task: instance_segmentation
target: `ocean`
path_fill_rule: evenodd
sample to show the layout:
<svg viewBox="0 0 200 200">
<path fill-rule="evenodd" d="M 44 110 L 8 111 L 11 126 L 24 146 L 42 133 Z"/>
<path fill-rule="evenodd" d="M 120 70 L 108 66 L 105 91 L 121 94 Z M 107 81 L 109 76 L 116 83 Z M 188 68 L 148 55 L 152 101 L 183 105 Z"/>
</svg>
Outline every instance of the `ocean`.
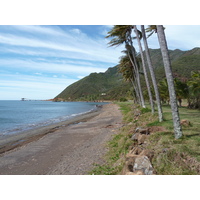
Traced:
<svg viewBox="0 0 200 200">
<path fill-rule="evenodd" d="M 102 105 L 106 103 L 88 102 L 62 102 L 40 101 L 8 101 L 0 100 L 0 136 L 7 136 L 13 134 L 17 134 L 24 131 L 40 127 L 49 125 L 71 119 L 79 115 L 87 113 L 97 109 L 96 105 Z"/>
</svg>

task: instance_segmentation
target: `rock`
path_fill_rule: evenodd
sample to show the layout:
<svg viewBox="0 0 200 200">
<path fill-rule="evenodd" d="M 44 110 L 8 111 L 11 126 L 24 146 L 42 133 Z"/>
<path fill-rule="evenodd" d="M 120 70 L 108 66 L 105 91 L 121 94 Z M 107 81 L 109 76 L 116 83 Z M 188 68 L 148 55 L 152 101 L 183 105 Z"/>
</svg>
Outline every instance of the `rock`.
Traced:
<svg viewBox="0 0 200 200">
<path fill-rule="evenodd" d="M 122 174 L 126 174 L 128 172 L 133 172 L 133 166 L 135 159 L 133 158 L 129 158 L 131 157 L 127 158 L 127 159 L 124 165 L 122 172 Z"/>
<path fill-rule="evenodd" d="M 152 161 L 154 154 L 154 152 L 150 150 L 146 149 L 144 149 L 140 154 L 140 156 L 147 156 L 148 157 L 150 161 Z"/>
<path fill-rule="evenodd" d="M 137 141 L 140 134 L 138 133 L 134 133 L 131 138 L 132 141 Z"/>
<path fill-rule="evenodd" d="M 145 141 L 147 137 L 147 135 L 141 135 L 141 133 L 138 137 L 138 141 L 137 139 L 139 145 L 143 144 Z"/>
<path fill-rule="evenodd" d="M 137 127 L 135 131 L 137 133 L 149 135 L 150 133 L 150 129 L 148 128 Z"/>
<path fill-rule="evenodd" d="M 133 167 L 133 172 L 140 170 L 142 170 L 145 175 L 153 175 L 153 168 L 147 156 L 138 156 L 135 160 Z"/>
</svg>

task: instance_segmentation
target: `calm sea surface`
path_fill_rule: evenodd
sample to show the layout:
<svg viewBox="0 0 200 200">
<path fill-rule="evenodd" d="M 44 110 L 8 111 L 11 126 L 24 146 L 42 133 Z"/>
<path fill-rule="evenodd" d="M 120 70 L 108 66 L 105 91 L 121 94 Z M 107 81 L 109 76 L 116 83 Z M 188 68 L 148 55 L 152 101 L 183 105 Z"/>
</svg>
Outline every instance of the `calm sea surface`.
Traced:
<svg viewBox="0 0 200 200">
<path fill-rule="evenodd" d="M 44 126 L 70 119 L 74 117 L 91 111 L 96 109 L 96 105 L 101 105 L 106 103 L 76 102 L 60 102 L 38 101 L 5 101 L 1 100 L 0 103 L 0 136 L 12 134 L 16 134 L 22 131 L 32 129 L 38 127 Z"/>
</svg>

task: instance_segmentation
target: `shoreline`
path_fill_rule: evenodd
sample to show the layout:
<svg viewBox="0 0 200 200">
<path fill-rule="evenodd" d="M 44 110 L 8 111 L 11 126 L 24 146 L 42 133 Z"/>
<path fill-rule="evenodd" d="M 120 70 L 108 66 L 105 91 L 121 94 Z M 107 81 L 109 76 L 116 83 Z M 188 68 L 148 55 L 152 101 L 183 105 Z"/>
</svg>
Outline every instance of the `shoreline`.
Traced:
<svg viewBox="0 0 200 200">
<path fill-rule="evenodd" d="M 80 123 L 85 122 L 90 119 L 100 114 L 102 108 L 98 107 L 97 109 L 83 114 L 79 115 L 67 120 L 55 123 L 45 126 L 39 127 L 32 129 L 23 131 L 16 134 L 6 136 L 1 136 L 0 141 L 0 156 L 5 153 L 7 152 L 15 149 L 31 142 L 35 141 L 48 134 L 54 132 L 60 128 Z"/>
<path fill-rule="evenodd" d="M 117 104 L 111 104 L 113 103 L 104 105 L 99 111 L 80 116 L 66 123 L 60 123 L 47 128 L 46 130 L 37 131 L 37 136 L 25 138 L 26 141 L 19 141 L 14 140 L 16 145 L 14 149 L 1 154 L 0 157 L 0 174 L 3 175 L 86 175 L 94 168 L 94 164 L 100 165 L 105 162 L 105 155 L 108 150 L 107 143 L 116 134 L 123 125 L 122 120 L 122 113 Z"/>
</svg>

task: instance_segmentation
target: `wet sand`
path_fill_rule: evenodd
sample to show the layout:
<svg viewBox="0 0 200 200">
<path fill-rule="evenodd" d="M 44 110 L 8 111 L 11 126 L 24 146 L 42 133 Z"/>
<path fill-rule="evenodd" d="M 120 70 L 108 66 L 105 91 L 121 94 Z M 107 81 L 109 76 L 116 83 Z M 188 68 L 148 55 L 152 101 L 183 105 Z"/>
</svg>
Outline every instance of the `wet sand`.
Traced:
<svg viewBox="0 0 200 200">
<path fill-rule="evenodd" d="M 77 117 L 74 119 L 49 126 L 25 132 L 19 135 L 13 136 L 0 141 L 0 174 L 27 175 L 43 175 L 47 174 L 79 175 L 86 174 L 93 168 L 93 164 L 100 164 L 104 162 L 103 157 L 107 151 L 106 142 L 110 140 L 113 134 L 116 134 L 122 125 L 122 116 L 118 106 L 114 104 L 106 104 L 101 110 Z"/>
</svg>

